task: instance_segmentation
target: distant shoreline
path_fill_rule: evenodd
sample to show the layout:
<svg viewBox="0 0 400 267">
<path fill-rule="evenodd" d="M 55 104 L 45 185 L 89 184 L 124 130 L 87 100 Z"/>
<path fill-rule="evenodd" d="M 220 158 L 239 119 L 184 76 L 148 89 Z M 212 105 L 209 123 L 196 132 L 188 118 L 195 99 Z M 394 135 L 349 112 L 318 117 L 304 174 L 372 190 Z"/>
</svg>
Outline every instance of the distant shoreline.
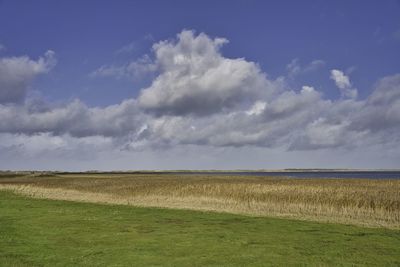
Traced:
<svg viewBox="0 0 400 267">
<path fill-rule="evenodd" d="M 314 172 L 374 172 L 400 172 L 400 169 L 322 169 L 318 168 L 314 169 L 305 169 L 290 168 L 286 169 L 261 169 L 249 170 L 245 169 L 229 170 L 215 170 L 211 169 L 207 170 L 184 170 L 186 169 L 178 170 L 103 170 L 70 171 L 50 170 L 0 170 L 0 174 L 8 173 L 23 174 L 45 173 L 66 174 L 89 173 L 116 174 L 120 173 L 123 174 L 147 174 L 178 173 L 279 173 L 284 173 L 303 172 L 307 173 Z"/>
<path fill-rule="evenodd" d="M 194 175 L 201 176 L 242 176 L 265 177 L 275 177 L 299 179 L 400 179 L 400 170 L 374 170 L 322 169 L 286 169 L 284 170 L 227 170 L 156 170 L 152 171 L 148 170 L 128 171 L 96 171 L 94 170 L 81 172 L 49 171 L 0 171 L 0 178 L 5 177 L 19 177 L 23 176 L 34 177 L 64 176 L 75 175 L 133 175 L 158 175 L 162 176 L 167 175 L 171 175 L 190 176 Z"/>
</svg>

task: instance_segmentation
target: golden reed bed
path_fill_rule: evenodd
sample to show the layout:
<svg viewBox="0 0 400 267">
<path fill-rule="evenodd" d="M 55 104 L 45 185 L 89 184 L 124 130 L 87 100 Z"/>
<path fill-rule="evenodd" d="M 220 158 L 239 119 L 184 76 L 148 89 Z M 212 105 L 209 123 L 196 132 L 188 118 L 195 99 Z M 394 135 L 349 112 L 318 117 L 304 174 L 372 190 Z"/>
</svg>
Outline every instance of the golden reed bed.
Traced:
<svg viewBox="0 0 400 267">
<path fill-rule="evenodd" d="M 400 180 L 339 179 L 293 179 L 274 177 L 257 177 L 202 175 L 186 175 L 178 173 L 174 174 L 84 174 L 30 175 L 11 177 L 4 175 L 0 176 L 0 189 L 11 190 L 31 197 L 115 204 L 125 204 L 139 206 L 205 210 L 261 216 L 272 216 L 308 220 L 351 224 L 375 227 L 400 228 Z"/>
</svg>

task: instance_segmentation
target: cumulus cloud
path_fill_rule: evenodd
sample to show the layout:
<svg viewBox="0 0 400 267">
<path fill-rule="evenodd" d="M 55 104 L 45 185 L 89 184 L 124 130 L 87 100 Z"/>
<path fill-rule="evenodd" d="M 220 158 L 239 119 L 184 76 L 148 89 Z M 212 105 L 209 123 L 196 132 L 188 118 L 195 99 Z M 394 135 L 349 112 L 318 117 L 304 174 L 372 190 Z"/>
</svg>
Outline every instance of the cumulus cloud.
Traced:
<svg viewBox="0 0 400 267">
<path fill-rule="evenodd" d="M 202 33 L 196 36 L 193 31 L 186 30 L 177 35 L 177 41 L 163 41 L 155 44 L 153 48 L 155 55 L 155 61 L 160 70 L 160 74 L 148 88 L 143 89 L 138 99 L 140 106 L 144 109 L 159 115 L 163 114 L 178 115 L 192 114 L 197 115 L 206 115 L 227 110 L 251 103 L 256 99 L 271 94 L 276 90 L 274 83 L 266 79 L 265 75 L 255 63 L 241 58 L 234 59 L 226 58 L 221 55 L 220 48 L 229 41 L 223 38 L 211 38 Z"/>
<path fill-rule="evenodd" d="M 354 147 L 363 143 L 365 137 L 367 137 L 367 131 L 356 131 L 350 129 L 351 121 L 345 120 L 333 121 L 326 117 L 322 117 L 317 119 L 309 124 L 305 127 L 304 135 L 299 135 L 296 141 L 292 143 L 290 149 L 297 150 L 308 150 L 326 148 L 336 148 L 345 147 L 347 148 Z"/>
<path fill-rule="evenodd" d="M 265 147 L 272 147 L 285 146 L 295 134 L 299 132 L 309 121 L 321 114 L 322 105 L 328 106 L 329 102 L 322 100 L 319 93 L 308 88 L 308 90 L 304 90 L 299 93 L 292 91 L 287 91 L 270 100 L 256 101 L 249 109 L 245 110 L 238 109 L 227 113 L 222 112 L 200 117 L 196 116 L 163 116 L 151 121 L 148 128 L 149 138 L 153 142 L 160 142 L 171 145 L 180 144 L 191 144 L 229 147 L 228 146 L 237 147 L 251 145 Z"/>
<path fill-rule="evenodd" d="M 3 50 L 7 50 L 6 49 L 5 45 L 4 45 L 0 43 L 0 52 L 5 51 Z"/>
<path fill-rule="evenodd" d="M 18 134 L 18 133 L 29 134 L 36 134 L 46 132 L 56 135 L 68 134 L 75 137 L 100 136 L 113 136 L 111 137 L 126 136 L 135 133 L 140 126 L 142 117 L 138 111 L 135 100 L 127 100 L 118 105 L 114 105 L 103 108 L 89 108 L 79 100 L 75 100 L 67 105 L 59 107 L 40 109 L 30 105 L 0 105 L 0 132 Z"/>
<path fill-rule="evenodd" d="M 0 157 L 3 161 L 12 159 L 17 162 L 21 160 L 21 158 L 41 158 L 46 157 L 50 159 L 55 158 L 81 160 L 86 160 L 93 159 L 99 156 L 98 154 L 103 152 L 115 150 L 115 144 L 112 138 L 99 136 L 79 137 L 74 137 L 66 134 L 60 135 L 53 135 L 50 133 L 40 133 L 31 135 L 23 134 L 18 134 L 0 133 Z M 1 155 L 7 155 L 7 159 L 2 158 Z M 11 166 L 4 165 L 4 167 L 9 167 Z M 52 168 L 51 166 L 47 166 L 47 168 Z"/>
<path fill-rule="evenodd" d="M 26 95 L 27 88 L 35 77 L 41 74 L 49 72 L 56 64 L 55 53 L 50 50 L 37 60 L 31 60 L 28 56 L 14 57 L 6 57 L 0 58 L 0 103 L 14 103 L 23 101 Z"/>
<path fill-rule="evenodd" d="M 349 77 L 345 75 L 342 71 L 336 69 L 332 69 L 331 72 L 330 78 L 334 81 L 336 85 L 340 90 L 342 96 L 345 97 L 352 98 L 356 98 L 358 94 L 358 93 L 357 89 L 353 89 L 350 81 Z"/>
<path fill-rule="evenodd" d="M 221 48 L 228 40 L 221 38 L 212 38 L 203 33 L 196 34 L 192 31 L 184 30 L 175 39 L 158 42 L 153 46 L 154 58 L 147 57 L 139 64 L 156 70 L 157 75 L 149 86 L 142 89 L 137 99 L 128 99 L 118 104 L 105 107 L 89 107 L 78 100 L 59 106 L 31 101 L 20 104 L 0 103 L 0 141 L 11 145 L 0 147 L 4 151 L 21 151 L 37 151 L 44 145 L 45 139 L 49 140 L 48 149 L 56 151 L 82 147 L 90 149 L 130 151 L 142 151 L 188 146 L 226 149 L 231 148 L 253 147 L 284 151 L 330 149 L 385 145 L 390 143 L 392 147 L 400 147 L 400 74 L 386 77 L 378 81 L 369 97 L 365 99 L 356 99 L 357 92 L 346 75 L 341 70 L 332 70 L 330 75 L 344 96 L 336 100 L 327 99 L 313 86 L 305 85 L 300 88 L 290 88 L 284 79 L 270 79 L 257 64 L 242 58 L 228 58 L 223 56 Z M 35 61 L 28 58 L 8 58 L 20 67 L 13 67 L 8 62 L 7 69 L 22 73 L 34 73 L 25 76 L 31 79 L 36 75 L 51 70 L 53 52 Z M 123 76 L 130 72 L 125 68 L 121 72 Z M 23 72 L 24 67 L 30 71 Z M 107 73 L 104 68 L 101 72 Z"/>
<path fill-rule="evenodd" d="M 368 145 L 392 143 L 390 144 L 400 147 L 400 139 L 398 135 L 400 128 L 400 74 L 385 77 L 378 81 L 373 90 L 372 94 L 364 100 L 357 101 L 350 99 L 333 102 L 319 118 L 307 125 L 303 134 L 299 135 L 296 141 L 292 146 L 293 149 L 316 149 L 330 147 L 342 147 L 353 148 Z"/>
<path fill-rule="evenodd" d="M 384 132 L 388 134 L 391 131 L 398 131 L 400 124 L 400 74 L 385 77 L 378 81 L 371 95 L 366 100 L 360 110 L 354 114 L 353 124 L 353 128 L 358 129 L 368 129 L 372 132 Z"/>
</svg>

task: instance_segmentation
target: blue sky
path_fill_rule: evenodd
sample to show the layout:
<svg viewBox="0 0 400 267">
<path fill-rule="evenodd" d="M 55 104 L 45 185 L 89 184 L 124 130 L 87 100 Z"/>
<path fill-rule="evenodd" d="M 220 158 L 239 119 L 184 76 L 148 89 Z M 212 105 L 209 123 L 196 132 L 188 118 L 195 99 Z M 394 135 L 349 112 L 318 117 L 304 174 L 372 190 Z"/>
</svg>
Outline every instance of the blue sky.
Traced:
<svg viewBox="0 0 400 267">
<path fill-rule="evenodd" d="M 398 168 L 400 142 L 396 132 L 399 128 L 399 108 L 400 38 L 400 1 L 96 1 L 0 1 L 0 120 L 0 148 L 1 168 L 77 169 L 98 168 L 112 169 L 211 168 L 353 167 L 358 168 Z M 118 131 L 103 126 L 113 124 Z M 20 157 L 27 159 L 22 162 L 15 160 Z M 228 122 L 232 117 L 238 124 Z M 177 62 L 183 58 L 191 62 Z M 76 160 L 77 154 L 85 159 Z M 221 126 L 210 129 L 211 124 Z"/>
</svg>

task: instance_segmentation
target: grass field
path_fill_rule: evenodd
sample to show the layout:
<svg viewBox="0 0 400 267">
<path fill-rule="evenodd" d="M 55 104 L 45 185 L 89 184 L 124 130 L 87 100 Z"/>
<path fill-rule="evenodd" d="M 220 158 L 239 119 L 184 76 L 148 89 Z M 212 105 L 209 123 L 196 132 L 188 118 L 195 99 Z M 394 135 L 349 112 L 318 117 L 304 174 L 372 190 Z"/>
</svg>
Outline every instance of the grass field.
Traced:
<svg viewBox="0 0 400 267">
<path fill-rule="evenodd" d="M 232 214 L 151 208 L 141 208 L 122 205 L 107 205 L 38 199 L 33 199 L 0 190 L 0 266 L 264 266 L 268 265 L 347 266 L 396 266 L 400 265 L 400 231 L 380 228 L 371 228 L 283 219 L 245 216 Z"/>
<path fill-rule="evenodd" d="M 400 180 L 342 179 L 292 179 L 272 177 L 219 176 L 171 174 L 54 174 L 17 175 L 13 177 L 7 174 L 0 177 L 0 189 L 6 189 L 26 195 L 38 198 L 42 198 L 116 204 L 126 204 L 138 206 L 175 208 L 180 209 L 204 210 L 261 216 L 272 216 L 324 222 L 330 222 L 396 229 L 400 229 Z"/>
</svg>

